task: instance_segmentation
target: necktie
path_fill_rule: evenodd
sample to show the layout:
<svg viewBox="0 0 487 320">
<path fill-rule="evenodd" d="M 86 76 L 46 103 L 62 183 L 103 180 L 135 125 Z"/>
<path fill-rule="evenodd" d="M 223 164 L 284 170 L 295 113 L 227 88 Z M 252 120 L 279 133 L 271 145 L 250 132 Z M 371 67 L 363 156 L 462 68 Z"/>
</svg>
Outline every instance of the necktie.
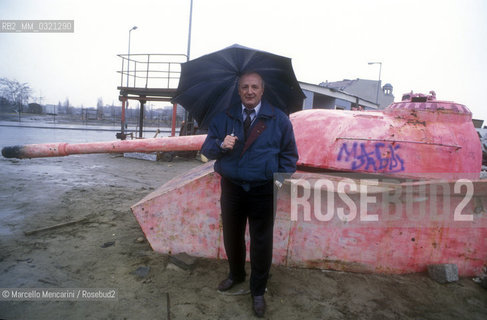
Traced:
<svg viewBox="0 0 487 320">
<path fill-rule="evenodd" d="M 256 110 L 252 109 L 245 108 L 244 111 L 246 114 L 247 115 L 244 121 L 244 129 L 245 139 L 247 139 L 248 134 L 250 126 L 252 121 L 251 118 L 251 114 L 255 112 L 255 111 Z"/>
</svg>

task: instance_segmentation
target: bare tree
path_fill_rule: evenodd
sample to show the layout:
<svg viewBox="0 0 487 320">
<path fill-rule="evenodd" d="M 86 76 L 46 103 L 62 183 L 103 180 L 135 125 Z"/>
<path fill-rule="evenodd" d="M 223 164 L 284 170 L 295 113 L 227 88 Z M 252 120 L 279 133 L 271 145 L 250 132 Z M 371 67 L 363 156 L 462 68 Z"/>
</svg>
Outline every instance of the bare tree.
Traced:
<svg viewBox="0 0 487 320">
<path fill-rule="evenodd" d="M 14 106 L 18 108 L 19 116 L 22 111 L 22 108 L 25 103 L 27 103 L 32 94 L 32 90 L 28 84 L 29 83 L 20 83 L 15 80 L 10 80 L 6 78 L 0 78 L 0 95 L 10 102 Z"/>
</svg>

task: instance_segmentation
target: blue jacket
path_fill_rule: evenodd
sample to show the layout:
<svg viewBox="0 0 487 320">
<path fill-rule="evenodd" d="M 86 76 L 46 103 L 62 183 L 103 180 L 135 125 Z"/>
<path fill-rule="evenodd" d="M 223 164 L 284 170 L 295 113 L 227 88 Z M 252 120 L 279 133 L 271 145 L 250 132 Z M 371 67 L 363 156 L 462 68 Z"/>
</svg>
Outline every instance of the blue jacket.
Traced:
<svg viewBox="0 0 487 320">
<path fill-rule="evenodd" d="M 241 103 L 232 107 L 226 111 L 215 116 L 208 129 L 208 134 L 200 152 L 210 159 L 216 159 L 214 167 L 215 171 L 233 182 L 242 186 L 248 191 L 249 187 L 261 185 L 273 180 L 274 173 L 295 173 L 298 156 L 292 125 L 286 114 L 279 109 L 262 100 L 262 104 L 259 113 L 253 122 L 246 146 L 245 144 Z M 239 138 L 232 150 L 224 150 L 220 146 L 226 135 L 233 134 Z"/>
</svg>

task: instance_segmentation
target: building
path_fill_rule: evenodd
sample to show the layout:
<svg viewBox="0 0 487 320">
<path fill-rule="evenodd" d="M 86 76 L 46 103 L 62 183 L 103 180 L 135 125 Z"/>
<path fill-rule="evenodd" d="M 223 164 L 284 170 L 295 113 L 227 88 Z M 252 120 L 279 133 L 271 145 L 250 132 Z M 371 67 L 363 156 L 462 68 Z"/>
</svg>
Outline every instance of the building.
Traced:
<svg viewBox="0 0 487 320">
<path fill-rule="evenodd" d="M 317 85 L 301 82 L 299 82 L 301 88 L 306 97 L 303 103 L 303 109 L 327 109 L 350 110 L 356 109 L 357 110 L 377 110 L 378 108 L 377 104 L 371 100 L 367 100 L 362 97 L 332 88 L 326 87 L 321 85 Z"/>
<path fill-rule="evenodd" d="M 340 92 L 344 92 L 351 95 L 356 96 L 379 105 L 379 109 L 383 109 L 394 102 L 393 87 L 391 84 L 387 83 L 380 88 L 381 82 L 376 80 L 357 79 L 352 80 L 346 79 L 341 81 L 333 82 L 328 82 L 328 81 L 320 83 L 320 86 L 327 88 L 336 90 Z"/>
</svg>

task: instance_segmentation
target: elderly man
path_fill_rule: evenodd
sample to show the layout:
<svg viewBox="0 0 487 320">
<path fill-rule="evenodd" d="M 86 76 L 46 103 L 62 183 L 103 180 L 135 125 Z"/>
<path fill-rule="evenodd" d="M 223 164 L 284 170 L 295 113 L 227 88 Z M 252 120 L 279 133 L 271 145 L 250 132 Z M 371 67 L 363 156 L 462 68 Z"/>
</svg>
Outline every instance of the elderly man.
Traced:
<svg viewBox="0 0 487 320">
<path fill-rule="evenodd" d="M 209 127 L 207 137 L 201 149 L 202 154 L 211 159 L 216 159 L 215 169 L 221 176 L 221 204 L 224 244 L 229 264 L 229 276 L 219 284 L 218 290 L 223 291 L 229 290 L 236 284 L 244 281 L 246 274 L 245 270 L 246 250 L 244 235 L 248 219 L 250 236 L 250 258 L 251 264 L 250 287 L 255 315 L 264 317 L 266 307 L 264 295 L 272 260 L 274 214 L 273 201 L 273 173 L 294 173 L 298 156 L 292 125 L 285 113 L 262 99 L 265 84 L 259 73 L 251 72 L 240 76 L 238 87 L 241 104 L 230 106 L 228 110 L 216 116 Z"/>
</svg>

